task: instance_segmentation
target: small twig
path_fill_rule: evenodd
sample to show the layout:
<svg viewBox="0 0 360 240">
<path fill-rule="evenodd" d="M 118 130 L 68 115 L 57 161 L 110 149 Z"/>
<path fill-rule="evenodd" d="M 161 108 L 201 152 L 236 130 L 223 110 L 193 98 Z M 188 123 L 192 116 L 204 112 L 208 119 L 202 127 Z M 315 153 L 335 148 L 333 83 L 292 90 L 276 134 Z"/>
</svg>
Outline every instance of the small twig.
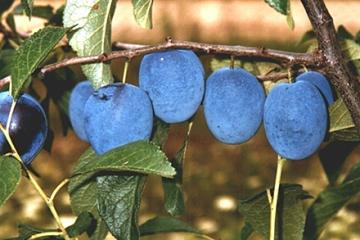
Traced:
<svg viewBox="0 0 360 240">
<path fill-rule="evenodd" d="M 62 232 L 57 232 L 53 231 L 55 232 L 45 232 L 32 235 L 29 239 L 29 240 L 33 240 L 46 237 L 51 237 L 62 236 Z"/>
<path fill-rule="evenodd" d="M 55 189 L 52 193 L 49 199 L 49 202 L 53 202 L 55 197 L 56 197 L 57 193 L 59 192 L 61 188 L 65 186 L 69 181 L 69 179 L 64 179 Z"/>
<path fill-rule="evenodd" d="M 323 60 L 322 59 L 322 55 L 317 52 L 313 53 L 298 53 L 269 49 L 253 47 L 223 45 L 202 43 L 183 41 L 178 41 L 171 39 L 161 44 L 149 46 L 147 45 L 134 45 L 126 43 L 115 43 L 114 46 L 121 49 L 125 49 L 127 50 L 114 51 L 109 53 L 97 55 L 81 57 L 76 57 L 68 59 L 52 64 L 43 67 L 39 72 L 43 75 L 54 70 L 76 64 L 84 64 L 106 62 L 116 59 L 122 58 L 131 59 L 135 57 L 140 56 L 154 52 L 180 48 L 203 52 L 207 54 L 226 54 L 240 57 L 257 58 L 266 61 L 279 63 L 284 66 L 295 65 L 303 65 L 312 66 L 317 68 L 322 67 Z"/>
</svg>

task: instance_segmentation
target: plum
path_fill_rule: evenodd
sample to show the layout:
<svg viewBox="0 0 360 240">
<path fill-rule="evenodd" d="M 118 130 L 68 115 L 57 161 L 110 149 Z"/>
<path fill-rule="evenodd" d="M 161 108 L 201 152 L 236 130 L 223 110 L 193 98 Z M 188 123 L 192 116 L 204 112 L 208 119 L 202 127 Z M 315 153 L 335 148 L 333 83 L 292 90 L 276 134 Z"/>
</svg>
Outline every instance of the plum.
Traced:
<svg viewBox="0 0 360 240">
<path fill-rule="evenodd" d="M 292 84 L 282 83 L 275 86 L 271 91 L 267 97 L 264 108 L 264 125 L 267 138 L 273 149 L 281 156 L 290 160 L 298 160 L 306 158 L 313 154 L 318 149 L 324 138 L 327 130 L 328 117 L 326 103 L 318 89 L 314 86 L 306 81 L 299 81 Z"/>
<path fill-rule="evenodd" d="M 42 107 L 33 97 L 25 93 L 18 98 L 9 126 L 9 134 L 16 149 L 25 165 L 30 165 L 44 145 L 48 131 L 48 125 L 46 115 Z M 11 107 L 13 100 L 12 96 L 10 96 L 8 91 L 0 93 L 0 121 L 4 128 L 6 127 Z M 10 153 L 11 149 L 3 133 L 0 131 L 0 150 L 1 154 Z"/>
<path fill-rule="evenodd" d="M 327 80 L 325 76 L 318 72 L 314 71 L 308 71 L 297 76 L 295 80 L 296 81 L 305 81 L 310 83 L 317 87 L 320 92 L 326 101 L 326 102 L 328 106 L 334 102 L 334 99 L 331 87 L 328 80 Z"/>
<path fill-rule="evenodd" d="M 204 70 L 202 65 L 195 53 L 189 50 L 170 50 L 168 51 L 152 53 L 144 56 L 140 65 L 139 82 L 139 86 L 148 93 L 153 105 L 155 115 L 167 123 L 177 123 L 185 121 L 192 117 L 199 107 L 203 98 L 204 92 Z"/>
<path fill-rule="evenodd" d="M 74 131 L 79 138 L 84 141 L 88 142 L 88 139 L 86 135 L 84 124 L 84 107 L 88 99 L 93 92 L 94 91 L 89 81 L 82 81 L 76 85 L 72 91 L 69 102 L 69 117 Z"/>
<path fill-rule="evenodd" d="M 140 140 L 145 140 L 150 138 L 152 132 L 153 122 L 153 111 L 150 99 L 146 93 L 141 89 L 135 86 L 128 84 L 115 83 L 100 88 L 92 93 L 85 105 L 84 113 L 85 127 L 85 131 L 89 141 L 96 153 L 100 155 L 110 150 L 128 143 Z"/>
<path fill-rule="evenodd" d="M 212 73 L 207 80 L 204 101 L 204 112 L 207 125 L 214 136 L 221 142 L 229 144 L 237 144 L 245 142 L 254 136 L 262 121 L 265 96 L 264 90 L 254 75 L 241 68 L 223 68 Z"/>
</svg>

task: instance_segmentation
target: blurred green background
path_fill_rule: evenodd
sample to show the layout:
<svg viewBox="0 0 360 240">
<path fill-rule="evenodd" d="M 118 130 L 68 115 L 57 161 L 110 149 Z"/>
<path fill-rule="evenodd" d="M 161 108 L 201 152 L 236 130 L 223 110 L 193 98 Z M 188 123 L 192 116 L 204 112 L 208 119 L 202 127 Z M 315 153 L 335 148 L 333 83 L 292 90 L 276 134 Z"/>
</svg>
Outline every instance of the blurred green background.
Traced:
<svg viewBox="0 0 360 240">
<path fill-rule="evenodd" d="M 194 119 L 194 124 L 186 157 L 184 183 L 187 214 L 183 219 L 217 239 L 236 239 L 243 224 L 242 216 L 236 209 L 238 199 L 244 199 L 271 186 L 274 180 L 276 167 L 276 155 L 268 144 L 262 126 L 255 137 L 246 143 L 239 145 L 226 145 L 216 141 L 207 128 L 201 107 Z M 175 39 L 213 43 L 247 45 L 297 51 L 304 51 L 305 47 L 296 44 L 303 33 L 310 29 L 310 24 L 299 1 L 291 1 L 296 26 L 293 32 L 287 26 L 285 17 L 277 13 L 260 0 L 228 1 L 213 0 L 179 1 L 155 0 L 153 12 L 154 30 L 145 30 L 137 26 L 132 16 L 130 1 L 119 1 L 114 19 L 113 32 L 113 40 L 127 42 L 150 44 L 162 42 L 166 36 L 171 36 Z M 70 176 L 71 170 L 79 157 L 89 146 L 82 142 L 70 131 L 64 137 L 58 111 L 52 103 L 50 125 L 54 131 L 55 137 L 51 154 L 43 151 L 33 165 L 42 177 L 40 181 L 48 193 L 63 179 Z M 50 215 L 42 201 L 25 179 L 15 194 L 0 210 L 0 238 L 16 235 L 16 224 L 25 223 L 37 226 L 53 226 Z M 302 184 L 305 190 L 315 197 L 328 183 L 316 154 L 307 160 L 288 162 L 283 173 L 283 182 Z M 321 239 L 360 239 L 360 197 L 358 196 L 329 223 Z M 360 21 L 356 9 L 360 9 L 360 1 L 325 1 L 337 25 L 343 24 L 353 34 L 360 30 Z M 147 183 L 141 208 L 140 223 L 158 214 L 165 214 L 163 207 L 163 195 L 160 178 L 151 176 Z M 173 156 L 183 141 L 186 130 L 185 124 L 178 124 L 171 127 L 170 137 L 165 149 L 169 157 Z M 63 190 L 58 197 L 56 204 L 66 225 L 71 224 L 74 220 L 69 204 L 68 195 Z M 40 19 L 33 18 L 30 23 L 26 17 L 17 17 L 18 30 L 31 33 L 43 25 Z M 130 63 L 128 81 L 137 84 L 139 57 Z M 192 239 L 188 234 L 170 234 L 148 237 L 143 239 Z M 347 160 L 343 175 L 360 157 L 359 146 Z M 112 63 L 114 75 L 119 79 L 122 77 L 124 61 L 117 60 Z M 61 6 L 65 1 L 47 1 L 35 0 L 36 4 L 45 5 L 50 4 L 56 7 Z M 211 56 L 200 56 L 209 76 Z M 45 88 L 39 80 L 34 83 L 40 94 Z M 253 235 L 252 239 L 262 239 L 258 236 Z M 307 200 L 305 204 L 310 204 L 312 200 Z"/>
</svg>

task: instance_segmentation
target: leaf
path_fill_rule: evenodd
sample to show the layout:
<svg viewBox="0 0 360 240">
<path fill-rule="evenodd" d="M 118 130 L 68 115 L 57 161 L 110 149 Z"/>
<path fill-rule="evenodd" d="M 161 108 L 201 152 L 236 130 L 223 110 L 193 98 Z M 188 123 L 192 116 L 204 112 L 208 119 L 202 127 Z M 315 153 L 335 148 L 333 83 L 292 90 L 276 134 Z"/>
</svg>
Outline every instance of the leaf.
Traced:
<svg viewBox="0 0 360 240">
<path fill-rule="evenodd" d="M 145 236 L 148 235 L 161 233 L 178 232 L 185 232 L 192 233 L 197 235 L 201 235 L 202 233 L 198 230 L 194 228 L 186 223 L 182 221 L 172 217 L 156 217 L 152 219 L 151 219 L 140 225 L 140 232 L 141 236 Z"/>
<path fill-rule="evenodd" d="M 245 223 L 245 224 L 240 233 L 239 240 L 246 240 L 251 236 L 254 231 L 254 230 L 250 224 L 246 222 Z"/>
<path fill-rule="evenodd" d="M 329 107 L 330 124 L 329 128 L 330 138 L 332 139 L 344 141 L 360 141 L 360 137 L 355 128 L 355 125 L 353 121 L 350 113 L 342 99 L 340 98 L 334 103 Z"/>
<path fill-rule="evenodd" d="M 354 40 L 348 39 L 346 39 L 341 42 L 343 52 L 344 52 L 348 59 L 353 61 L 355 60 L 359 60 L 360 58 L 360 44 L 356 43 Z"/>
<path fill-rule="evenodd" d="M 133 13 L 136 21 L 141 27 L 145 28 L 150 29 L 153 27 L 152 24 L 152 10 L 153 0 L 132 0 L 133 8 Z"/>
<path fill-rule="evenodd" d="M 168 138 L 170 125 L 157 118 L 155 120 L 153 134 L 150 141 L 157 145 L 162 149 Z"/>
<path fill-rule="evenodd" d="M 100 156 L 97 155 L 92 151 L 86 154 L 85 158 L 91 157 L 95 160 L 89 161 L 82 161 L 82 156 L 80 160 L 84 164 L 79 164 L 74 171 L 74 175 L 88 173 L 94 173 L 102 171 L 112 171 L 116 172 L 121 171 L 128 171 L 149 174 L 154 174 L 166 177 L 173 177 L 176 173 L 165 155 L 159 148 L 159 147 L 150 142 L 144 141 L 138 141 L 127 144 L 112 150 Z"/>
<path fill-rule="evenodd" d="M 74 224 L 66 228 L 66 230 L 70 237 L 75 237 L 80 235 L 86 232 L 89 228 L 93 228 L 95 223 L 96 226 L 96 221 L 90 212 L 82 212 L 77 218 Z"/>
<path fill-rule="evenodd" d="M 71 47 L 76 51 L 79 56 L 84 56 L 102 54 L 111 52 L 111 23 L 117 0 L 91 0 L 78 2 L 78 0 L 68 0 L 64 12 L 64 27 L 71 27 L 75 26 L 80 29 L 71 35 L 70 43 Z M 96 63 L 92 64 L 82 65 L 82 69 L 88 80 L 90 80 L 95 89 L 114 82 L 110 67 L 110 63 Z"/>
<path fill-rule="evenodd" d="M 36 17 L 43 18 L 48 20 L 53 17 L 53 8 L 49 5 L 45 6 L 34 6 L 32 9 L 32 13 L 31 15 Z M 16 15 L 21 15 L 24 13 L 25 9 L 24 10 L 24 5 L 19 5 L 14 9 L 13 14 Z"/>
<path fill-rule="evenodd" d="M 2 14 L 11 7 L 14 2 L 14 0 L 2 0 L 0 6 L 0 18 Z"/>
<path fill-rule="evenodd" d="M 306 43 L 313 40 L 317 42 L 315 32 L 312 30 L 308 30 L 310 31 L 305 32 L 297 43 L 296 45 L 298 46 Z"/>
<path fill-rule="evenodd" d="M 288 6 L 289 2 L 289 0 L 265 0 L 265 1 L 269 6 L 273 8 L 280 13 L 284 15 L 287 15 Z"/>
<path fill-rule="evenodd" d="M 289 184 L 283 184 L 280 186 L 277 218 L 276 239 L 283 239 L 302 240 L 304 224 L 305 224 L 305 213 L 303 209 L 303 203 L 302 201 L 310 196 L 303 190 L 301 185 Z M 245 221 L 252 226 L 255 231 L 261 234 L 265 237 L 269 237 L 269 226 L 270 212 L 269 203 L 266 191 L 265 191 L 246 200 L 240 201 L 239 210 L 244 215 Z M 279 237 L 279 229 L 281 229 L 281 237 Z"/>
<path fill-rule="evenodd" d="M 287 16 L 286 20 L 287 20 L 288 27 L 292 30 L 294 30 L 295 26 L 295 22 L 292 14 L 291 7 L 291 3 L 292 2 L 288 1 L 287 12 L 286 16 Z"/>
<path fill-rule="evenodd" d="M 210 67 L 212 71 L 213 72 L 224 67 L 230 67 L 231 61 L 231 60 L 227 58 L 228 59 L 212 58 L 210 63 Z M 242 61 L 235 59 L 234 64 L 235 68 L 237 66 L 241 66 L 241 62 Z"/>
<path fill-rule="evenodd" d="M 342 40 L 349 39 L 354 39 L 354 36 L 342 25 L 340 25 L 337 30 L 337 34 L 338 38 Z"/>
<path fill-rule="evenodd" d="M 173 165 L 176 170 L 176 176 L 172 179 L 168 179 L 162 178 L 162 182 L 164 191 L 164 197 L 165 201 L 164 206 L 166 210 L 169 214 L 173 216 L 177 216 L 185 214 L 185 206 L 182 188 L 183 168 L 185 156 L 193 123 L 189 121 L 187 128 L 187 132 L 184 140 L 182 145 L 175 155 L 174 159 L 172 161 Z"/>
<path fill-rule="evenodd" d="M 30 83 L 31 79 L 31 75 L 45 59 L 58 42 L 61 40 L 68 30 L 67 28 L 57 27 L 45 27 L 34 34 L 29 38 L 24 41 L 24 42 L 16 52 L 14 57 L 13 64 L 11 71 L 12 85 L 11 92 L 12 96 L 16 99 L 19 95 Z"/>
<path fill-rule="evenodd" d="M 97 177 L 97 190 L 98 210 L 102 218 L 106 223 L 110 232 L 119 240 L 128 240 L 139 239 L 138 218 L 138 213 L 140 206 L 141 196 L 145 182 L 146 177 L 139 175 L 121 174 L 123 175 L 113 175 Z"/>
<path fill-rule="evenodd" d="M 321 233 L 324 227 L 329 221 L 342 207 L 344 207 L 349 200 L 360 192 L 360 162 L 357 163 L 350 172 L 348 176 L 343 183 L 337 186 L 328 188 L 319 194 L 317 198 L 309 208 L 306 220 L 306 225 L 304 235 L 304 239 L 309 240 L 316 239 Z"/>
<path fill-rule="evenodd" d="M 70 194 L 71 206 L 74 213 L 78 215 L 84 212 L 90 212 L 94 217 L 96 221 L 96 225 L 86 233 L 91 237 L 90 239 L 94 240 L 103 239 L 107 236 L 108 231 L 107 227 L 105 223 L 99 215 L 97 208 L 97 187 L 95 179 L 90 179 L 84 183 L 84 175 L 79 175 L 79 176 L 71 178 L 69 185 L 68 190 Z M 85 180 L 89 178 L 88 176 L 85 176 Z M 91 161 L 93 159 L 89 158 L 87 159 Z"/>
<path fill-rule="evenodd" d="M 15 54 L 15 50 L 11 49 L 2 49 L 4 50 L 0 50 L 0 67 L 1 65 L 0 72 L 0 79 L 10 75 L 11 73 L 12 60 Z"/>
<path fill-rule="evenodd" d="M 27 16 L 30 18 L 28 19 L 31 19 L 33 7 L 33 0 L 21 0 L 21 3 Z"/>
<path fill-rule="evenodd" d="M 20 181 L 21 177 L 21 164 L 15 159 L 10 157 L 2 156 L 0 158 L 0 207 L 10 198 L 15 191 Z"/>
<path fill-rule="evenodd" d="M 321 162 L 324 169 L 330 185 L 335 185 L 338 178 L 343 165 L 346 159 L 351 153 L 359 144 L 358 142 L 335 141 L 331 142 L 319 151 L 319 157 Z"/>
</svg>

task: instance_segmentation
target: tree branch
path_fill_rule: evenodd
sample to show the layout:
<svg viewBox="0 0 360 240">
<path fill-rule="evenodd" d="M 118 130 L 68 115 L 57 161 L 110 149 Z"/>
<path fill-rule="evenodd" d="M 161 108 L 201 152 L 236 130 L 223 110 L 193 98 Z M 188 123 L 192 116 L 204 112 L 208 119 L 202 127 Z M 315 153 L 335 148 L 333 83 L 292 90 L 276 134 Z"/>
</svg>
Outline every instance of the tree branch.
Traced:
<svg viewBox="0 0 360 240">
<path fill-rule="evenodd" d="M 317 52 L 313 53 L 298 53 L 282 51 L 270 49 L 251 47 L 235 46 L 211 44 L 183 41 L 176 41 L 168 37 L 166 42 L 161 44 L 150 46 L 138 45 L 119 43 L 115 44 L 116 47 L 123 49 L 123 50 L 116 51 L 106 54 L 82 57 L 77 57 L 65 60 L 52 64 L 43 67 L 40 71 L 42 75 L 60 68 L 76 64 L 84 64 L 106 62 L 116 59 L 123 58 L 131 59 L 135 57 L 154 52 L 162 51 L 170 49 L 188 49 L 201 52 L 208 54 L 226 54 L 240 57 L 255 58 L 265 61 L 278 63 L 284 66 L 304 65 L 317 68 L 323 67 L 323 62 L 322 55 Z"/>
<path fill-rule="evenodd" d="M 344 101 L 350 112 L 358 132 L 360 133 L 360 82 L 352 74 L 346 64 L 346 61 L 342 54 L 341 48 L 337 38 L 333 20 L 326 7 L 323 0 L 301 0 L 313 27 L 313 29 L 317 37 L 319 48 L 324 57 L 325 65 L 325 70 L 329 79 Z"/>
</svg>

